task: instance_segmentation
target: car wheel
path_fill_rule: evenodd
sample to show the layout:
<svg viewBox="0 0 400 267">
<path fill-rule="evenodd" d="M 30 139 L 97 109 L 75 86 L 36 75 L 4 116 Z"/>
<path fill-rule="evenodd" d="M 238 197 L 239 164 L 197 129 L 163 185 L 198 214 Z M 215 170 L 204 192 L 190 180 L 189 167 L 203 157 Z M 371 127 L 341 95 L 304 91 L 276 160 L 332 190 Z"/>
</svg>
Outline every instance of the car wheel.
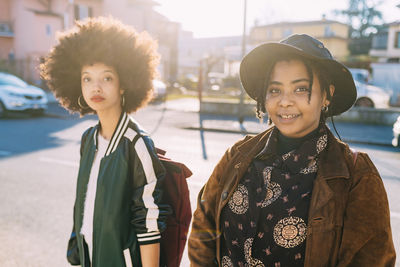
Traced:
<svg viewBox="0 0 400 267">
<path fill-rule="evenodd" d="M 7 110 L 2 102 L 0 100 L 0 118 L 2 118 L 6 117 L 7 113 Z"/>
<path fill-rule="evenodd" d="M 359 107 L 368 107 L 373 108 L 374 106 L 374 104 L 371 99 L 363 97 L 364 98 L 361 98 L 357 99 L 357 100 L 354 105 L 354 106 Z"/>
</svg>

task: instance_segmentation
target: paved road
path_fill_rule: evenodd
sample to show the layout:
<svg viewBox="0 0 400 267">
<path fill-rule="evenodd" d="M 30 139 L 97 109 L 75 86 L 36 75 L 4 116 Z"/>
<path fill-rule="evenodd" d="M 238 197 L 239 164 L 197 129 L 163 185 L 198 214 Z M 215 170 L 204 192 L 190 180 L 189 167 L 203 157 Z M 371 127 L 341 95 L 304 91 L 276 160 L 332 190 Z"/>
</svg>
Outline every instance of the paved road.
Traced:
<svg viewBox="0 0 400 267">
<path fill-rule="evenodd" d="M 35 118 L 21 116 L 0 120 L 0 267 L 31 266 L 68 266 L 65 260 L 65 250 L 72 223 L 72 212 L 79 155 L 79 142 L 81 133 L 88 127 L 96 123 L 95 117 L 84 118 L 72 117 L 52 106 L 52 111 L 59 116 Z M 177 160 L 185 162 L 194 174 L 189 180 L 193 209 L 196 202 L 197 193 L 209 176 L 213 167 L 226 149 L 243 135 L 238 133 L 225 133 L 191 130 L 185 129 L 192 125 L 200 122 L 199 117 L 196 113 L 167 109 L 162 105 L 150 107 L 134 116 L 151 134 L 157 146 L 167 150 L 167 155 Z M 396 245 L 400 255 L 400 166 L 400 151 L 386 146 L 353 145 L 359 150 L 367 151 L 382 175 L 388 194 L 392 216 L 392 224 Z M 202 117 L 202 123 L 210 122 L 210 117 Z M 185 256 L 181 266 L 188 266 L 188 260 Z"/>
</svg>

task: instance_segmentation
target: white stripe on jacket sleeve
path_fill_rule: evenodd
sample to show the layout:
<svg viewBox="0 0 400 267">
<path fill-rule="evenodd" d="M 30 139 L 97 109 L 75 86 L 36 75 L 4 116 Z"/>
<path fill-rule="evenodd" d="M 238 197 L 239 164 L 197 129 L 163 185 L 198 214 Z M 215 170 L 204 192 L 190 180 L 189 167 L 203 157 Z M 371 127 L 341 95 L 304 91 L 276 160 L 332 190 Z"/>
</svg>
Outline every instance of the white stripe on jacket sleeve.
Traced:
<svg viewBox="0 0 400 267">
<path fill-rule="evenodd" d="M 144 237 L 151 236 L 160 235 L 160 232 L 158 231 L 153 231 L 155 232 L 151 232 L 145 233 L 137 234 L 138 237 Z"/>
<path fill-rule="evenodd" d="M 157 240 L 161 238 L 161 235 L 156 235 L 158 236 L 148 237 L 142 238 L 138 238 L 138 242 L 143 243 L 148 241 Z"/>
<path fill-rule="evenodd" d="M 132 264 L 132 259 L 131 257 L 129 247 L 127 250 L 126 248 L 123 252 L 125 261 L 126 267 L 130 267 L 134 266 Z"/>
<path fill-rule="evenodd" d="M 161 236 L 160 232 L 156 231 L 154 232 L 145 233 L 141 234 L 137 234 L 138 240 L 141 243 L 148 241 L 160 239 L 161 237 Z"/>
<path fill-rule="evenodd" d="M 153 195 L 154 190 L 157 182 L 156 173 L 155 175 L 152 159 L 147 148 L 147 147 L 142 138 L 139 138 L 135 144 L 135 148 L 138 156 L 142 164 L 143 168 L 146 178 L 146 185 L 144 186 L 142 198 L 144 205 L 147 210 L 145 225 L 148 232 L 155 232 L 155 231 L 159 232 L 157 221 L 159 215 L 159 211 L 158 207 L 155 202 Z"/>
</svg>

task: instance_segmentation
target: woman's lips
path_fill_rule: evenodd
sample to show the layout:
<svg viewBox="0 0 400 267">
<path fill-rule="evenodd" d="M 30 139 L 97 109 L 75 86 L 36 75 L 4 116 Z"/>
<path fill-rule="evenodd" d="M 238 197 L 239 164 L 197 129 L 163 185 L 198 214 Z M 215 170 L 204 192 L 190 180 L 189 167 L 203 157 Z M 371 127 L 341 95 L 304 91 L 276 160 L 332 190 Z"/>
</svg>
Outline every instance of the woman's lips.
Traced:
<svg viewBox="0 0 400 267">
<path fill-rule="evenodd" d="M 91 101 L 96 102 L 100 102 L 104 100 L 104 98 L 100 96 L 93 96 L 91 99 Z"/>
</svg>

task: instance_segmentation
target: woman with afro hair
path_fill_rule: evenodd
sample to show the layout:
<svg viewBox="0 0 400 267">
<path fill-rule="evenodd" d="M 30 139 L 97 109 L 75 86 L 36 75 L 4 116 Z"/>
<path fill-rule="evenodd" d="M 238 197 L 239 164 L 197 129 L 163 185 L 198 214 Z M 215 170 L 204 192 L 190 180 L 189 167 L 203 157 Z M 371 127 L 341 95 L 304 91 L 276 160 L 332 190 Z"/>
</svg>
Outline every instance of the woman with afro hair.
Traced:
<svg viewBox="0 0 400 267">
<path fill-rule="evenodd" d="M 41 75 L 62 105 L 71 112 L 77 112 L 81 115 L 96 114 L 99 120 L 98 124 L 86 130 L 82 136 L 80 152 L 81 156 L 77 184 L 72 233 L 68 246 L 67 259 L 73 265 L 104 267 L 135 266 L 159 266 L 160 243 L 160 232 L 166 228 L 166 217 L 170 212 L 169 206 L 161 202 L 162 191 L 161 182 L 165 174 L 165 170 L 158 158 L 152 140 L 128 114 L 137 110 L 149 101 L 153 88 L 152 81 L 155 76 L 159 57 L 156 51 L 156 43 L 145 33 L 138 33 L 133 29 L 112 18 L 100 17 L 78 22 L 74 28 L 62 34 L 57 45 L 53 47 L 41 66 Z"/>
</svg>

